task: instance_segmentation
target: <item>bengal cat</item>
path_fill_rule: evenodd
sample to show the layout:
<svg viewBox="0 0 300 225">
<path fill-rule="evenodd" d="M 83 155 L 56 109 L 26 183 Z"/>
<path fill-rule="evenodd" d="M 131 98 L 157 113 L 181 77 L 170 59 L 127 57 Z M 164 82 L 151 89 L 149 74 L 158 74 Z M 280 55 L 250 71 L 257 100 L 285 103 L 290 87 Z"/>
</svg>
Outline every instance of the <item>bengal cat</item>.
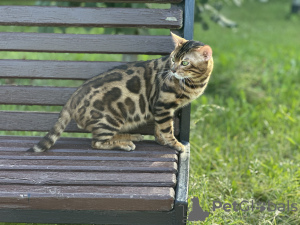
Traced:
<svg viewBox="0 0 300 225">
<path fill-rule="evenodd" d="M 197 41 L 188 41 L 174 34 L 171 35 L 175 45 L 174 51 L 168 56 L 148 61 L 134 62 L 119 66 L 92 78 L 79 87 L 67 102 L 60 113 L 59 119 L 45 137 L 28 151 L 43 152 L 49 149 L 56 141 L 72 118 L 76 121 L 79 128 L 84 129 L 92 133 L 93 137 L 92 142 L 92 147 L 98 149 L 122 149 L 128 151 L 134 150 L 136 145 L 131 141 L 139 141 L 143 139 L 142 135 L 123 134 L 127 131 L 151 120 L 155 120 L 155 138 L 158 143 L 163 145 L 167 145 L 174 148 L 178 151 L 184 151 L 184 146 L 174 137 L 173 120 L 174 113 L 177 109 L 186 105 L 201 95 L 204 91 L 208 83 L 213 67 L 212 48 Z"/>
</svg>

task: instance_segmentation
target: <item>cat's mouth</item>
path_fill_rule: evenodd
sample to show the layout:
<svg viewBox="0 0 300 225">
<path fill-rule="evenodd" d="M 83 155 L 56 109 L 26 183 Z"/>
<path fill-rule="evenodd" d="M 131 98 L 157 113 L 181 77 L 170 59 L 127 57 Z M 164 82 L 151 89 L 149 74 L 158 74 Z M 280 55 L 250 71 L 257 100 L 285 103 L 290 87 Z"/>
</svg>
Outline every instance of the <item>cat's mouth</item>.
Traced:
<svg viewBox="0 0 300 225">
<path fill-rule="evenodd" d="M 176 73 L 177 72 L 173 73 L 171 70 L 170 74 L 171 72 L 171 75 L 180 80 L 184 79 L 185 78 L 181 76 Z"/>
</svg>

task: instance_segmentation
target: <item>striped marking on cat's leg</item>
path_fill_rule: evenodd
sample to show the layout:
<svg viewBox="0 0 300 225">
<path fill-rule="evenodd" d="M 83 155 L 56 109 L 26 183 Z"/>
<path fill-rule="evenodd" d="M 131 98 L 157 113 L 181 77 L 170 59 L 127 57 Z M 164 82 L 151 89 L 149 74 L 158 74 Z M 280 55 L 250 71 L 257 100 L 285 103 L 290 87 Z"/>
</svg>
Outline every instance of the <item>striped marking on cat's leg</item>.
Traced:
<svg viewBox="0 0 300 225">
<path fill-rule="evenodd" d="M 174 134 L 173 121 L 173 117 L 169 116 L 166 117 L 162 119 L 158 118 L 155 118 L 155 136 L 156 140 L 159 144 L 166 145 L 167 145 L 175 149 L 180 152 L 184 151 L 185 149 L 184 145 L 179 142 L 175 137 Z"/>
<path fill-rule="evenodd" d="M 95 143 L 104 143 L 110 141 L 119 131 L 119 129 L 102 122 L 103 121 L 94 121 L 96 122 L 89 124 L 93 127 L 90 128 L 93 135 L 92 143 L 92 147 L 95 148 L 100 149 L 104 149 L 98 146 L 100 146 L 100 145 Z M 112 149 L 107 146 L 106 150 L 107 149 Z"/>
<path fill-rule="evenodd" d="M 143 135 L 137 134 L 117 134 L 110 140 L 113 141 L 142 141 L 144 139 Z"/>
<path fill-rule="evenodd" d="M 163 145 L 167 145 L 167 142 L 166 142 L 161 134 L 160 128 L 157 126 L 155 126 L 155 136 L 154 134 L 155 138 L 155 141 L 160 144 Z"/>
<path fill-rule="evenodd" d="M 97 125 L 100 127 L 94 127 L 92 132 L 93 136 L 92 147 L 98 149 L 119 149 L 127 151 L 131 151 L 135 149 L 136 146 L 129 139 L 128 141 L 124 140 L 125 141 L 115 140 L 114 137 L 119 134 L 117 134 L 119 130 L 119 129 L 109 126 L 109 125 L 101 123 Z"/>
</svg>

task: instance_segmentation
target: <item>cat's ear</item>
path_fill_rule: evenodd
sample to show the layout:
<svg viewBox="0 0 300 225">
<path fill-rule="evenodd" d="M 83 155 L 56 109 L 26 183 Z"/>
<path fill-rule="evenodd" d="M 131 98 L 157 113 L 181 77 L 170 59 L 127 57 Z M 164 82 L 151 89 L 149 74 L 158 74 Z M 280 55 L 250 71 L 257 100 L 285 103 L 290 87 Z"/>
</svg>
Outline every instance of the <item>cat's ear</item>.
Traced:
<svg viewBox="0 0 300 225">
<path fill-rule="evenodd" d="M 185 39 L 180 37 L 181 36 L 175 35 L 175 34 L 171 32 L 172 37 L 175 47 L 177 47 L 185 43 L 186 42 L 188 41 L 186 40 Z"/>
<path fill-rule="evenodd" d="M 212 57 L 212 50 L 210 46 L 209 45 L 205 45 L 201 47 L 196 50 L 203 56 L 205 61 L 209 61 Z"/>
</svg>

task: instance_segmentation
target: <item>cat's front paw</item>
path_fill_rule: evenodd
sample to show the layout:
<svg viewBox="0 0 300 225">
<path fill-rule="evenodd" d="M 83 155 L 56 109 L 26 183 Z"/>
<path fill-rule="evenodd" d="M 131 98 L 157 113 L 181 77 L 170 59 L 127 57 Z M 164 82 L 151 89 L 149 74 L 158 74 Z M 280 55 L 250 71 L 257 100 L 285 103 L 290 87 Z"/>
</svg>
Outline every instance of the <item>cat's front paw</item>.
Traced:
<svg viewBox="0 0 300 225">
<path fill-rule="evenodd" d="M 177 142 L 173 145 L 169 147 L 171 147 L 175 149 L 179 152 L 184 152 L 185 150 L 185 146 L 179 142 Z"/>
<path fill-rule="evenodd" d="M 156 135 L 155 140 L 158 144 L 165 145 L 167 145 L 172 148 L 173 148 L 179 152 L 184 152 L 185 148 L 185 146 L 176 140 L 176 142 L 175 143 L 169 142 L 168 142 L 161 136 L 157 136 Z"/>
</svg>

